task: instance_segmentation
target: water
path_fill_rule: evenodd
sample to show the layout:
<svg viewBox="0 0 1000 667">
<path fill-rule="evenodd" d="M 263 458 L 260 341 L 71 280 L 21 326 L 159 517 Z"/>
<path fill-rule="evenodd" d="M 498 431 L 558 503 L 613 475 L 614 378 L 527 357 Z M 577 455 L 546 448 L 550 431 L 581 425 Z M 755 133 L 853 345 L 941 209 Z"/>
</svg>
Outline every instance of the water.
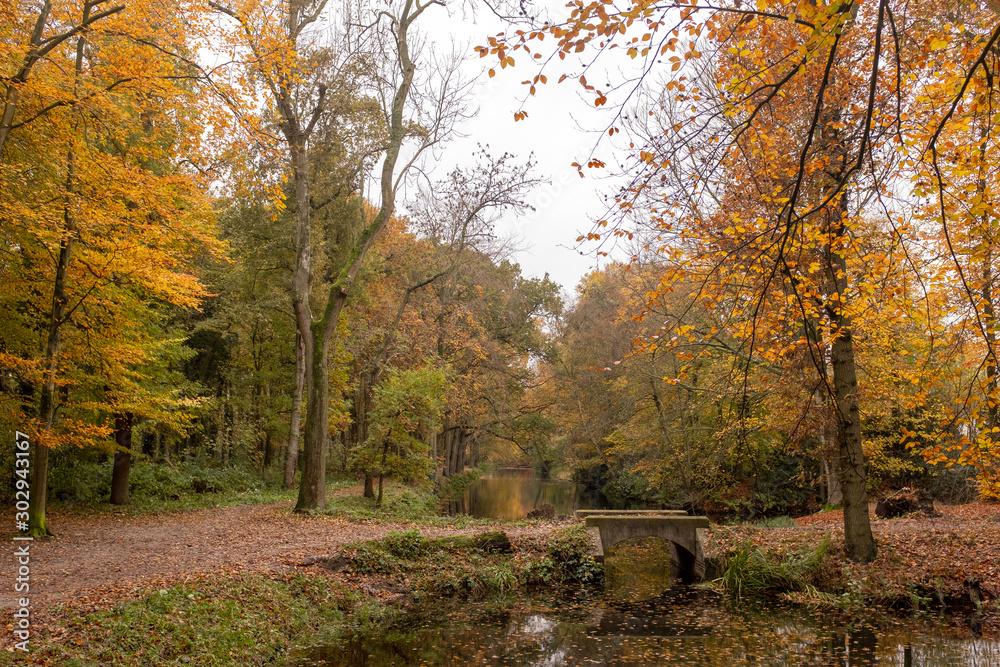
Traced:
<svg viewBox="0 0 1000 667">
<path fill-rule="evenodd" d="M 293 664 L 302 666 L 365 667 L 433 665 L 573 667 L 586 665 L 700 667 L 729 667 L 733 665 L 844 667 L 995 667 L 1000 664 L 1000 642 L 976 639 L 924 622 L 903 623 L 881 620 L 874 626 L 856 621 L 851 624 L 798 610 L 733 607 L 715 595 L 690 589 L 675 589 L 644 603 L 617 602 L 606 598 L 537 598 L 517 602 L 512 608 L 499 611 L 470 606 L 463 613 L 390 630 L 377 637 L 355 638 L 339 645 L 313 651 Z"/>
<path fill-rule="evenodd" d="M 487 477 L 479 480 L 468 487 L 462 500 L 449 503 L 447 510 L 449 514 L 466 513 L 478 518 L 498 518 L 508 520 L 524 519 L 527 513 L 546 504 L 554 505 L 556 516 L 571 514 L 576 509 L 604 509 L 608 507 L 606 499 L 599 494 L 587 494 L 582 485 L 568 481 L 544 480 L 536 476 L 534 471 L 526 469 L 501 469 Z"/>
<path fill-rule="evenodd" d="M 733 665 L 835 667 L 1000 667 L 1000 642 L 973 638 L 966 628 L 947 625 L 942 618 L 902 619 L 876 612 L 868 618 L 847 619 L 807 609 L 744 603 L 737 605 L 713 591 L 670 585 L 669 548 L 661 539 L 645 538 L 614 546 L 606 556 L 605 591 L 583 591 L 574 596 L 523 593 L 486 602 L 434 599 L 426 608 L 411 615 L 401 626 L 304 653 L 291 663 L 300 667 L 481 666 L 583 667 L 590 664 L 623 667 L 729 667 Z"/>
<path fill-rule="evenodd" d="M 650 537 L 609 549 L 605 563 L 605 590 L 566 597 L 520 592 L 515 596 L 483 603 L 436 599 L 408 617 L 402 625 L 300 654 L 290 663 L 303 667 L 513 666 L 558 667 L 605 665 L 620 667 L 729 667 L 733 665 L 837 667 L 1000 667 L 1000 642 L 973 638 L 967 628 L 933 619 L 902 620 L 876 611 L 871 617 L 846 619 L 797 607 L 736 605 L 714 593 L 687 587 L 671 587 L 668 545 Z M 530 470 L 504 470 L 469 487 L 463 500 L 452 504 L 451 511 L 482 517 L 518 519 L 545 503 L 553 504 L 557 515 L 569 514 L 576 508 L 608 508 L 604 498 L 585 495 L 580 484 L 537 479 Z"/>
</svg>

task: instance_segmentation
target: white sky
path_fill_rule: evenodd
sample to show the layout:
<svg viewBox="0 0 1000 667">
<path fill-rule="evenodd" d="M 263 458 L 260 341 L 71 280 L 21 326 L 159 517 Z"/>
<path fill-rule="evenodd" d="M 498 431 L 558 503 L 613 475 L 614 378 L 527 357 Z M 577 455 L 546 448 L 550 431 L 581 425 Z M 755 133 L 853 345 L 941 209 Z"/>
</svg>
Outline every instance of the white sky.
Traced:
<svg viewBox="0 0 1000 667">
<path fill-rule="evenodd" d="M 538 87 L 538 93 L 523 107 L 529 114 L 528 119 L 515 123 L 513 118 L 528 90 L 521 82 L 534 76 L 539 67 L 520 51 L 515 54 L 516 67 L 503 69 L 497 68 L 495 55 L 480 59 L 471 47 L 486 44 L 486 37 L 505 30 L 501 21 L 488 11 L 481 9 L 475 19 L 456 10 L 432 7 L 421 20 L 428 19 L 424 25 L 430 40 L 439 44 L 441 50 L 450 51 L 452 38 L 459 44 L 468 43 L 469 58 L 465 69 L 470 77 L 481 73 L 474 92 L 478 115 L 461 126 L 460 131 L 467 136 L 453 141 L 444 149 L 434 175 L 439 179 L 456 165 L 469 166 L 478 142 L 487 146 L 494 157 L 508 151 L 523 161 L 532 151 L 537 162 L 536 175 L 550 181 L 532 192 L 528 199 L 536 210 L 525 215 L 506 214 L 497 229 L 499 235 L 515 233 L 523 250 L 515 256 L 526 276 L 542 277 L 546 272 L 571 295 L 581 276 L 597 265 L 594 244 L 586 244 L 578 250 L 575 238 L 591 229 L 591 219 L 600 216 L 604 209 L 602 195 L 612 191 L 612 182 L 599 180 L 585 169 L 585 178 L 581 179 L 571 164 L 577 161 L 584 164 L 598 139 L 598 134 L 581 131 L 577 126 L 603 127 L 606 114 L 597 112 L 589 99 L 581 98 L 579 85 L 572 80 L 555 84 L 562 69 L 547 71 L 549 84 Z M 549 3 L 559 13 L 564 12 L 564 0 Z M 490 66 L 496 69 L 496 76 L 491 79 L 485 73 Z M 552 46 L 551 37 L 540 46 Z"/>
</svg>

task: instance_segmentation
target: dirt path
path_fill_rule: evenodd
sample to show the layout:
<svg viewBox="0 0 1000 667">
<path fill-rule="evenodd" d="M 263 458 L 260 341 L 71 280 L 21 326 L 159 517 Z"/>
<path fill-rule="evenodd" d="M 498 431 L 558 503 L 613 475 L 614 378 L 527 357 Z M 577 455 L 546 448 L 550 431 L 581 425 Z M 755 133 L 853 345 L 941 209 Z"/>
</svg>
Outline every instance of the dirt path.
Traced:
<svg viewBox="0 0 1000 667">
<path fill-rule="evenodd" d="M 31 601 L 36 610 L 58 603 L 128 597 L 134 589 L 180 582 L 195 577 L 214 573 L 261 572 L 290 568 L 312 557 L 327 555 L 346 542 L 382 538 L 390 531 L 411 528 L 412 524 L 353 522 L 331 517 L 310 517 L 291 514 L 291 502 L 277 504 L 216 508 L 154 516 L 49 514 L 49 525 L 59 537 L 33 541 L 30 548 Z M 976 574 L 991 584 L 1000 565 L 1000 505 L 977 504 L 944 509 L 944 516 L 936 520 L 897 520 L 874 523 L 877 536 L 892 537 L 898 555 L 911 558 L 916 570 L 942 569 L 957 562 L 971 561 Z M 773 537 L 838 527 L 843 520 L 837 511 L 800 519 L 801 529 L 775 529 Z M 514 541 L 543 538 L 559 524 L 545 523 L 533 526 L 502 526 Z M 10 582 L 15 576 L 14 550 L 24 542 L 0 541 L 0 561 Z M 496 528 L 485 526 L 462 528 L 418 526 L 422 533 L 431 537 L 482 532 Z M 14 592 L 0 596 L 0 610 L 14 606 Z M 337 490 L 337 495 L 361 492 L 361 487 Z M 955 530 L 975 537 L 975 544 L 956 535 Z M 724 530 L 712 539 L 718 539 L 731 531 Z"/>
<path fill-rule="evenodd" d="M 408 524 L 352 522 L 330 517 L 310 517 L 291 514 L 291 502 L 276 504 L 217 508 L 155 516 L 92 516 L 49 514 L 48 525 L 59 537 L 32 541 L 30 549 L 31 605 L 37 609 L 74 600 L 85 601 L 115 593 L 115 597 L 140 587 L 176 582 L 211 573 L 259 572 L 291 567 L 307 558 L 331 553 L 335 547 L 352 541 L 382 538 L 390 531 L 414 527 Z M 0 555 L 10 582 L 15 575 L 14 549 L 22 544 L 6 540 L 0 543 Z M 421 532 L 429 537 L 482 532 L 490 527 L 454 528 L 420 526 Z M 553 528 L 545 525 L 518 528 L 504 527 L 512 538 L 538 537 Z M 14 594 L 0 595 L 0 609 L 12 607 Z"/>
</svg>

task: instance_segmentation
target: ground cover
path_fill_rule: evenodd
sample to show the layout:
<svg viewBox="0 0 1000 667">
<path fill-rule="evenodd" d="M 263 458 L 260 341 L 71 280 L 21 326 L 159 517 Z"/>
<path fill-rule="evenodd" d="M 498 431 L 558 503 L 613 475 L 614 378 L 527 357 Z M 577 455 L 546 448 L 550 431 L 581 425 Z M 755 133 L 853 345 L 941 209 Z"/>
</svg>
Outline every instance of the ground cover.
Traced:
<svg viewBox="0 0 1000 667">
<path fill-rule="evenodd" d="M 756 549 L 772 565 L 803 559 L 825 539 L 830 540 L 824 557 L 794 584 L 784 588 L 776 586 L 771 592 L 801 603 L 859 609 L 876 604 L 902 609 L 946 610 L 950 608 L 966 619 L 977 610 L 976 597 L 981 601 L 982 612 L 972 621 L 976 632 L 1000 637 L 1000 504 L 972 503 L 958 506 L 937 506 L 940 517 L 928 517 L 918 513 L 901 518 L 881 520 L 873 516 L 872 527 L 879 549 L 876 559 L 868 564 L 851 563 L 844 557 L 841 510 L 824 512 L 794 520 L 797 527 L 718 526 L 708 531 L 707 554 L 721 563 Z"/>
<path fill-rule="evenodd" d="M 452 520 L 417 511 L 401 487 L 386 495 L 386 506 L 376 511 L 359 486 L 336 490 L 326 513 L 292 515 L 290 503 L 225 507 L 156 515 L 53 514 L 52 525 L 60 537 L 35 542 L 32 547 L 32 647 L 50 650 L 31 654 L 38 664 L 152 664 L 184 664 L 182 656 L 169 653 L 166 638 L 175 636 L 194 652 L 211 649 L 215 664 L 257 664 L 248 657 L 252 646 L 266 647 L 260 655 L 281 655 L 299 639 L 325 631 L 335 633 L 399 612 L 421 599 L 509 592 L 536 585 L 594 581 L 599 571 L 588 558 L 575 522 L 496 522 Z M 724 567 L 741 550 L 756 549 L 769 564 L 787 563 L 829 541 L 819 561 L 798 569 L 794 583 L 774 586 L 770 593 L 791 602 L 850 610 L 877 603 L 937 613 L 943 602 L 960 624 L 970 619 L 969 587 L 977 587 L 983 599 L 976 630 L 986 636 L 1000 636 L 1000 505 L 977 504 L 940 508 L 942 517 L 910 517 L 872 522 L 880 553 L 875 562 L 863 566 L 845 561 L 837 512 L 828 512 L 798 520 L 795 527 L 715 526 L 707 534 L 707 556 Z M 12 660 L 10 608 L 1 614 L 0 665 Z M 136 648 L 116 662 L 98 650 L 108 643 Z M 502 529 L 511 548 L 486 549 L 481 542 Z M 3 541 L 0 552 L 11 563 L 13 542 Z M 132 628 L 154 639 L 140 643 Z"/>
</svg>

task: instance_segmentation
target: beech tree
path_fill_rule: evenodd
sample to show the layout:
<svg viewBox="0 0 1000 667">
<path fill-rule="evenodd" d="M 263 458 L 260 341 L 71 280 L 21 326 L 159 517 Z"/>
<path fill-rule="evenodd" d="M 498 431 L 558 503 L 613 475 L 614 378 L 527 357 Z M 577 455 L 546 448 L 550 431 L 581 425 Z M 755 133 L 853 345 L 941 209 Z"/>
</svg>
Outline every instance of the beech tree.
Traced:
<svg viewBox="0 0 1000 667">
<path fill-rule="evenodd" d="M 151 405 L 130 407 L 129 400 L 154 399 L 142 390 L 123 402 L 120 393 L 136 380 L 143 364 L 157 365 L 154 337 L 119 338 L 142 330 L 157 319 L 154 302 L 192 308 L 204 293 L 197 277 L 187 270 L 193 254 L 218 251 L 211 233 L 211 218 L 199 179 L 179 166 L 179 154 L 198 160 L 199 148 L 195 129 L 197 89 L 190 84 L 194 75 L 183 63 L 164 54 L 162 48 L 184 49 L 187 36 L 176 12 L 143 12 L 141 8 L 98 12 L 99 3 L 84 3 L 82 16 L 69 22 L 67 5 L 52 15 L 47 1 L 35 21 L 28 53 L 14 77 L 7 80 L 0 187 L 0 216 L 12 223 L 4 239 L 3 300 L 26 315 L 4 342 L 4 366 L 35 390 L 20 397 L 35 436 L 28 532 L 36 536 L 48 533 L 45 514 L 50 449 L 71 444 L 109 448 L 107 416 L 155 410 Z"/>
<path fill-rule="evenodd" d="M 943 21 L 938 6 L 913 7 L 885 0 L 820 4 L 767 1 L 752 5 L 641 0 L 619 7 L 597 2 L 574 3 L 567 17 L 490 39 L 479 51 L 509 68 L 518 50 L 537 57 L 542 37 L 553 36 L 559 61 L 576 52 L 584 55 L 583 70 L 615 48 L 637 64 L 633 79 L 599 87 L 582 72 L 564 72 L 577 79 L 599 107 L 646 89 L 642 81 L 662 64 L 667 70 L 663 88 L 685 111 L 665 133 L 682 149 L 680 158 L 643 144 L 628 147 L 638 175 L 616 200 L 618 211 L 632 211 L 649 194 L 641 213 L 663 232 L 653 236 L 649 250 L 679 257 L 687 253 L 704 260 L 694 271 L 705 283 L 694 297 L 708 307 L 727 307 L 726 323 L 742 342 L 748 375 L 752 357 L 782 355 L 786 349 L 774 336 L 791 316 L 802 331 L 795 346 L 809 352 L 834 416 L 844 485 L 846 550 L 852 560 L 871 560 L 875 553 L 867 512 L 865 461 L 859 405 L 856 328 L 870 295 L 878 291 L 879 278 L 908 263 L 916 271 L 920 263 L 906 246 L 916 235 L 908 224 L 914 203 L 891 199 L 915 171 L 927 174 L 915 194 L 937 194 L 936 233 L 946 248 L 985 356 L 981 394 L 989 396 L 996 362 L 995 321 L 982 295 L 992 279 L 970 281 L 952 238 L 955 221 L 948 211 L 956 183 L 944 176 L 954 144 L 944 137 L 971 124 L 965 104 L 981 109 L 989 97 L 972 98 L 979 77 L 992 89 L 992 50 L 1000 32 L 994 7 L 949 5 Z M 856 236 L 867 221 L 880 220 L 892 252 L 865 256 Z M 908 317 L 919 308 L 904 284 L 890 295 L 892 316 Z M 613 233 L 623 237 L 633 233 L 609 216 L 588 237 L 599 240 L 614 220 Z M 685 193 L 660 189 L 659 182 L 683 172 Z M 546 65 L 527 85 L 544 85 L 556 60 L 541 58 Z M 684 263 L 664 281 L 667 286 L 687 276 Z M 604 129 L 612 137 L 622 129 L 620 114 Z M 981 197 L 971 212 L 974 219 L 986 212 Z M 604 168 L 603 161 L 591 159 L 588 168 Z M 977 127 L 987 137 L 992 129 L 981 123 Z"/>
</svg>

